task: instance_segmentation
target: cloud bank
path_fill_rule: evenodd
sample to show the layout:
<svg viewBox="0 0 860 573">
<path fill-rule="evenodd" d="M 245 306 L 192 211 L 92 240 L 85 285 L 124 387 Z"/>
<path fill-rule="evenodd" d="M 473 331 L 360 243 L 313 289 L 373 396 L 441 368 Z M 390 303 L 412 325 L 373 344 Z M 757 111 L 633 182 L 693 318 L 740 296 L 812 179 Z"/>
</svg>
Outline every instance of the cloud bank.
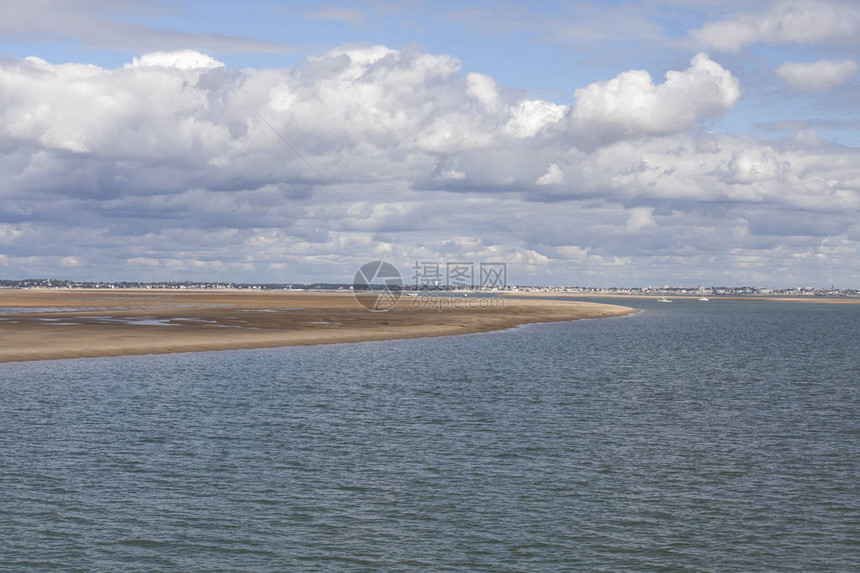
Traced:
<svg viewBox="0 0 860 573">
<path fill-rule="evenodd" d="M 210 55 L 189 51 L 147 53 L 113 70 L 82 64 L 52 64 L 37 58 L 0 60 L 0 274 L 23 276 L 60 274 L 72 278 L 139 279 L 188 278 L 258 281 L 349 280 L 358 264 L 381 257 L 406 268 L 416 260 L 506 260 L 513 281 L 539 283 L 788 282 L 814 274 L 829 282 L 854 280 L 860 267 L 860 157 L 855 149 L 829 144 L 808 133 L 780 141 L 708 132 L 705 126 L 735 106 L 742 93 L 737 77 L 705 53 L 695 55 L 684 69 L 667 71 L 659 84 L 645 70 L 628 70 L 578 89 L 566 104 L 531 98 L 500 86 L 490 75 L 464 71 L 457 57 L 370 45 L 339 49 L 285 69 L 230 69 Z"/>
</svg>

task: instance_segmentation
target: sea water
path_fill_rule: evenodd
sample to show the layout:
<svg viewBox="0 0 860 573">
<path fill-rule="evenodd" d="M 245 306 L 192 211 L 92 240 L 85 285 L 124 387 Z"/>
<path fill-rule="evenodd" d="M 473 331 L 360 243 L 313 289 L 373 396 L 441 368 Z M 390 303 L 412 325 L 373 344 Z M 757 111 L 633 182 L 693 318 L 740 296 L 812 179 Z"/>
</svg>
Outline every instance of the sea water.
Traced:
<svg viewBox="0 0 860 573">
<path fill-rule="evenodd" d="M 630 300 L 645 312 L 629 317 L 539 325 L 480 335 L 311 347 L 0 364 L 0 571 L 857 571 L 860 564 L 860 306 L 719 300 L 664 303 Z"/>
</svg>

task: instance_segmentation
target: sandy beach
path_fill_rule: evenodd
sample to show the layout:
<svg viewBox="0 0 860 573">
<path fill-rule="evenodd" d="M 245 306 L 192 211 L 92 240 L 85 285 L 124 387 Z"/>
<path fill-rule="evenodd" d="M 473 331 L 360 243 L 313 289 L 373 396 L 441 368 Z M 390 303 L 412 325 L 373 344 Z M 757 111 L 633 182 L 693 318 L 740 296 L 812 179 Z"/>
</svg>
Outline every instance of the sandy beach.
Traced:
<svg viewBox="0 0 860 573">
<path fill-rule="evenodd" d="M 456 303 L 405 296 L 388 312 L 369 312 L 351 294 L 272 291 L 92 290 L 9 290 L 0 291 L 0 362 L 257 348 L 426 337 L 493 331 L 524 324 L 622 316 L 636 311 L 622 306 L 574 301 L 505 299 L 482 303 L 477 299 L 459 299 Z"/>
</svg>

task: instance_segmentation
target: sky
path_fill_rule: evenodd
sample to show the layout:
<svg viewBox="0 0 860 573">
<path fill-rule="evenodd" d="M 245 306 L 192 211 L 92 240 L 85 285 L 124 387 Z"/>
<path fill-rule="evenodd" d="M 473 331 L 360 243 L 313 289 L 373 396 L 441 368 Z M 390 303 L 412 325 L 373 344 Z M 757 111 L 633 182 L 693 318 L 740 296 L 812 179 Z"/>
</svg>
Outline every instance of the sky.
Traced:
<svg viewBox="0 0 860 573">
<path fill-rule="evenodd" d="M 0 0 L 0 279 L 43 277 L 101 281 L 348 282 L 366 261 L 385 260 L 400 268 L 407 283 L 415 262 L 505 263 L 510 284 L 606 286 L 702 285 L 860 288 L 860 2 L 692 0 L 561 2 L 234 2 L 106 0 Z"/>
</svg>

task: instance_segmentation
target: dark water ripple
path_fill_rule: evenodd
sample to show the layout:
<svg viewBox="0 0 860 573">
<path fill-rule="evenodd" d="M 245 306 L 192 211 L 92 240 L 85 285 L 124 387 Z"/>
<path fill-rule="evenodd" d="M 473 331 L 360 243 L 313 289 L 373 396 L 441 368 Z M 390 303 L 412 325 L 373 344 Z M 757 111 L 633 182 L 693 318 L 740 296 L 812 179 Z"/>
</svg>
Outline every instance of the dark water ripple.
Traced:
<svg viewBox="0 0 860 573">
<path fill-rule="evenodd" d="M 0 368 L 0 571 L 564 571 L 855 571 L 860 569 L 860 423 L 860 307 L 716 301 L 706 304 L 636 302 L 649 311 L 636 317 L 540 326 L 487 335 L 323 347 L 11 364 Z"/>
</svg>

